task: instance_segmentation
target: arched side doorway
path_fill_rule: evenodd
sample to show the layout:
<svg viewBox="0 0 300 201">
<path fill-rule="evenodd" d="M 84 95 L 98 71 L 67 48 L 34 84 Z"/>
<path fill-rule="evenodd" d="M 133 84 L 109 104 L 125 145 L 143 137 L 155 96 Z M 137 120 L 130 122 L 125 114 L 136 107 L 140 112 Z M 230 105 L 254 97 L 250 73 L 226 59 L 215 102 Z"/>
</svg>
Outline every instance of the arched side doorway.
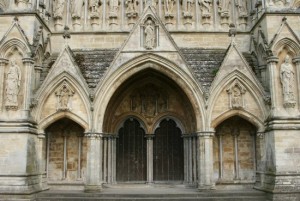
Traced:
<svg viewBox="0 0 300 201">
<path fill-rule="evenodd" d="M 189 160 L 184 160 L 184 156 L 188 155 L 195 164 L 197 150 L 193 143 L 183 143 L 183 133 L 185 137 L 185 142 L 188 138 L 192 139 L 196 130 L 196 120 L 192 105 L 184 92 L 174 81 L 162 74 L 154 70 L 144 70 L 126 81 L 123 84 L 115 93 L 108 104 L 104 118 L 104 126 L 103 131 L 110 134 L 111 138 L 119 137 L 110 143 L 114 148 L 104 148 L 104 183 L 139 182 L 179 183 L 187 182 L 195 183 L 196 179 L 196 165 L 191 165 Z M 137 156 L 137 153 L 128 154 L 133 151 L 135 152 L 140 151 L 146 157 L 146 167 L 144 166 L 145 161 L 133 159 L 143 156 Z M 130 117 L 136 117 L 143 126 L 142 131 L 138 123 L 130 125 Z M 142 169 L 141 173 L 143 176 L 137 176 L 137 168 Z M 120 161 L 128 166 L 119 169 Z M 174 119 L 180 121 L 180 130 L 177 126 Z M 144 130 L 144 140 L 140 139 Z M 121 153 L 120 150 L 125 150 L 129 153 Z M 139 147 L 135 146 L 137 141 L 140 143 Z M 145 181 L 144 176 L 144 171 L 147 171 Z M 132 167 L 132 163 L 140 163 Z M 120 130 L 120 124 L 123 125 Z M 116 158 L 113 154 L 116 153 Z"/>
<path fill-rule="evenodd" d="M 65 118 L 55 122 L 49 126 L 45 129 L 46 135 L 46 148 L 45 152 L 46 164 L 46 171 L 49 184 L 66 183 L 66 184 L 82 182 L 83 183 L 85 175 L 86 167 L 87 143 L 84 137 L 84 129 L 79 125 L 73 121 Z"/>
<path fill-rule="evenodd" d="M 153 159 L 154 173 L 154 182 L 165 181 L 184 181 L 184 173 L 183 148 L 184 150 L 183 143 L 182 132 L 180 128 L 178 128 L 175 121 L 171 119 L 165 119 L 160 122 L 159 127 L 155 131 L 154 135 L 153 148 L 154 152 L 153 153 L 154 161 Z"/>
<path fill-rule="evenodd" d="M 256 144 L 256 127 L 249 122 L 238 116 L 234 116 L 226 120 L 216 127 L 216 135 L 214 139 L 214 170 L 216 177 L 217 183 L 255 183 L 256 165 L 256 151 L 257 153 Z"/>
<path fill-rule="evenodd" d="M 146 182 L 147 165 L 147 161 L 145 131 L 141 126 L 140 122 L 133 118 L 129 118 L 124 122 L 123 126 L 119 129 L 118 133 L 118 137 L 116 141 L 116 178 L 118 182 Z"/>
</svg>

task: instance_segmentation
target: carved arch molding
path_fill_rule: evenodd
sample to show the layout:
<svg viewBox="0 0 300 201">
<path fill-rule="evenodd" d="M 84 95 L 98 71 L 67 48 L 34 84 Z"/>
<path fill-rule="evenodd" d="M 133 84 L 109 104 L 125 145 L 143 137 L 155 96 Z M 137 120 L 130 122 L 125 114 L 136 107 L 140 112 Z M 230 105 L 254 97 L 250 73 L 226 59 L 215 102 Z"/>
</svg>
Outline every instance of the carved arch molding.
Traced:
<svg viewBox="0 0 300 201">
<path fill-rule="evenodd" d="M 146 70 L 129 79 L 117 90 L 111 99 L 105 113 L 104 126 L 103 131 L 110 133 L 117 133 L 122 124 L 128 117 L 133 116 L 139 119 L 143 122 L 147 133 L 153 133 L 158 124 L 163 118 L 170 117 L 179 120 L 183 127 L 184 132 L 189 133 L 195 132 L 196 126 L 195 117 L 192 105 L 182 89 L 172 80 L 158 72 L 151 70 Z"/>
</svg>

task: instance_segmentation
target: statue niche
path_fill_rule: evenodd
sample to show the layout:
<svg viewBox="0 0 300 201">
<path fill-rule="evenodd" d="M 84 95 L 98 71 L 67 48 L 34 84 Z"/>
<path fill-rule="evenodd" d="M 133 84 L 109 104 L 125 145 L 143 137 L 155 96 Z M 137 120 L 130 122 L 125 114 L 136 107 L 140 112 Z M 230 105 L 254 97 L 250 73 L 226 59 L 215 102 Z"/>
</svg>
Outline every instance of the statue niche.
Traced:
<svg viewBox="0 0 300 201">
<path fill-rule="evenodd" d="M 8 110 L 17 110 L 18 108 L 18 95 L 20 90 L 21 78 L 21 72 L 20 68 L 17 64 L 15 60 L 12 60 L 9 67 L 8 71 L 6 75 L 6 79 L 5 98 L 5 108 Z"/>
<path fill-rule="evenodd" d="M 295 98 L 294 90 L 295 86 L 295 75 L 293 67 L 291 63 L 290 64 L 290 59 L 289 55 L 287 55 L 284 60 L 280 67 L 280 78 L 282 86 L 283 99 L 283 103 L 284 107 L 289 108 L 294 108 L 296 103 Z"/>
<path fill-rule="evenodd" d="M 126 16 L 128 17 L 128 21 L 129 19 L 128 25 L 133 26 L 135 22 L 134 21 L 135 19 L 138 15 L 138 7 L 139 1 L 137 0 L 126 0 L 125 5 L 127 6 L 126 9 Z"/>
<path fill-rule="evenodd" d="M 149 17 L 144 24 L 144 47 L 148 50 L 150 50 L 154 49 L 157 45 L 156 27 L 154 21 Z"/>
<path fill-rule="evenodd" d="M 235 80 L 227 90 L 226 90 L 229 96 L 229 108 L 232 109 L 240 109 L 245 107 L 245 98 L 244 96 L 246 92 L 246 90 L 241 84 L 238 80 Z"/>
<path fill-rule="evenodd" d="M 57 98 L 57 110 L 60 111 L 71 110 L 72 108 L 72 103 L 71 98 L 74 94 L 75 93 L 74 91 L 65 80 L 60 87 L 55 91 L 55 94 Z"/>
</svg>

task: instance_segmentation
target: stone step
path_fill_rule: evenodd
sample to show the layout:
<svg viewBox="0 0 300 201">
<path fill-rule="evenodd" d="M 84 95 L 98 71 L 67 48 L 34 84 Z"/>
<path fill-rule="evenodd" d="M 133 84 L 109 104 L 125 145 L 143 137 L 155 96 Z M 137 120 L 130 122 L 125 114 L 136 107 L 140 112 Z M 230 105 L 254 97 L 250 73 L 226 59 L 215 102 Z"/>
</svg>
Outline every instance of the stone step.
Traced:
<svg viewBox="0 0 300 201">
<path fill-rule="evenodd" d="M 118 201 L 127 200 L 140 201 L 144 200 L 151 201 L 157 201 L 161 200 L 172 201 L 172 200 L 177 201 L 181 200 L 196 201 L 208 200 L 209 201 L 267 201 L 267 194 L 257 191 L 243 191 L 239 192 L 221 191 L 198 192 L 195 190 L 194 192 L 190 190 L 177 190 L 180 192 L 176 193 L 176 189 L 171 192 L 168 190 L 164 194 L 162 189 L 155 191 L 148 192 L 142 189 L 138 189 L 141 191 L 139 193 L 135 192 L 138 190 L 127 189 L 128 193 L 124 193 L 124 189 L 111 189 L 100 193 L 85 193 L 77 191 L 72 192 L 68 191 L 51 191 L 39 193 L 37 196 L 37 201 L 54 201 L 87 200 L 97 200 Z"/>
</svg>

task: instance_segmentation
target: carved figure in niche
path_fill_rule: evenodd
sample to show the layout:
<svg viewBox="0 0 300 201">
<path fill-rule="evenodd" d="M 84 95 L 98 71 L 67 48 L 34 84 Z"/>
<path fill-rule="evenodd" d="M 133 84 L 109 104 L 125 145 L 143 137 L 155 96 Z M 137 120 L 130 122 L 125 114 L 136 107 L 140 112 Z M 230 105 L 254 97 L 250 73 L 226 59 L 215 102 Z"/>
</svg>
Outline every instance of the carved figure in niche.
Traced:
<svg viewBox="0 0 300 201">
<path fill-rule="evenodd" d="M 157 6 L 158 0 L 144 0 L 145 5 L 147 5 L 155 7 Z"/>
<path fill-rule="evenodd" d="M 248 15 L 247 8 L 247 1 L 245 0 L 236 0 L 236 5 L 238 9 L 239 16 L 242 17 L 243 17 Z"/>
<path fill-rule="evenodd" d="M 281 64 L 280 71 L 280 77 L 283 89 L 283 95 L 284 103 L 293 103 L 295 102 L 294 89 L 294 72 L 292 64 L 290 62 L 290 57 L 287 55 L 285 58 L 284 63 Z"/>
<path fill-rule="evenodd" d="M 70 104 L 69 106 L 70 101 L 70 97 L 74 95 L 74 91 L 70 88 L 66 82 L 64 82 L 62 86 L 55 92 L 56 97 L 57 95 L 58 101 L 58 110 L 69 110 L 70 108 Z"/>
<path fill-rule="evenodd" d="M 55 0 L 53 6 L 53 15 L 54 19 L 61 19 L 63 18 L 63 14 L 65 6 L 65 0 Z"/>
<path fill-rule="evenodd" d="M 273 5 L 278 6 L 286 6 L 284 5 L 290 1 L 282 0 L 269 0 L 269 6 L 275 6 Z"/>
<path fill-rule="evenodd" d="M 175 0 L 165 0 L 163 1 L 164 5 L 165 13 L 165 17 L 173 17 L 174 15 L 174 10 Z"/>
<path fill-rule="evenodd" d="M 30 2 L 30 0 L 15 0 L 16 3 L 18 7 L 22 8 L 26 8 L 27 6 Z"/>
<path fill-rule="evenodd" d="M 99 8 L 101 4 L 101 1 L 99 0 L 89 0 L 89 5 L 90 15 L 92 18 L 95 17 L 99 17 Z"/>
<path fill-rule="evenodd" d="M 199 3 L 201 7 L 202 12 L 202 16 L 207 16 L 209 15 L 210 17 L 211 13 L 211 8 L 212 0 L 199 0 Z"/>
<path fill-rule="evenodd" d="M 108 1 L 109 9 L 109 17 L 116 17 L 118 16 L 119 6 L 120 3 L 119 0 L 110 0 Z"/>
<path fill-rule="evenodd" d="M 21 72 L 20 68 L 17 64 L 15 60 L 12 60 L 6 77 L 6 88 L 5 92 L 6 94 L 5 105 L 7 109 L 17 109 L 18 107 L 18 96 L 20 87 L 21 79 Z"/>
<path fill-rule="evenodd" d="M 219 4 L 218 8 L 221 15 L 221 17 L 229 16 L 230 5 L 231 1 L 229 0 L 219 0 Z"/>
<path fill-rule="evenodd" d="M 241 93 L 240 89 L 236 86 L 235 86 L 232 91 L 232 106 L 233 108 L 237 108 L 242 106 L 242 100 Z"/>
<path fill-rule="evenodd" d="M 145 31 L 144 30 L 145 34 L 145 48 L 148 49 L 153 49 L 155 45 L 155 37 L 156 39 L 155 32 L 155 27 L 152 20 L 150 19 L 149 18 L 146 22 Z"/>
<path fill-rule="evenodd" d="M 76 18 L 79 19 L 81 18 L 81 14 L 84 3 L 84 1 L 82 0 L 72 0 L 71 3 L 71 8 L 72 18 Z"/>
<path fill-rule="evenodd" d="M 127 8 L 126 9 L 126 13 L 127 17 L 136 17 L 138 12 L 137 7 L 139 2 L 137 1 L 139 0 L 127 0 L 125 4 L 126 4 Z"/>
<path fill-rule="evenodd" d="M 192 5 L 194 2 L 194 0 L 182 0 L 183 14 L 184 17 L 192 17 Z"/>
</svg>

